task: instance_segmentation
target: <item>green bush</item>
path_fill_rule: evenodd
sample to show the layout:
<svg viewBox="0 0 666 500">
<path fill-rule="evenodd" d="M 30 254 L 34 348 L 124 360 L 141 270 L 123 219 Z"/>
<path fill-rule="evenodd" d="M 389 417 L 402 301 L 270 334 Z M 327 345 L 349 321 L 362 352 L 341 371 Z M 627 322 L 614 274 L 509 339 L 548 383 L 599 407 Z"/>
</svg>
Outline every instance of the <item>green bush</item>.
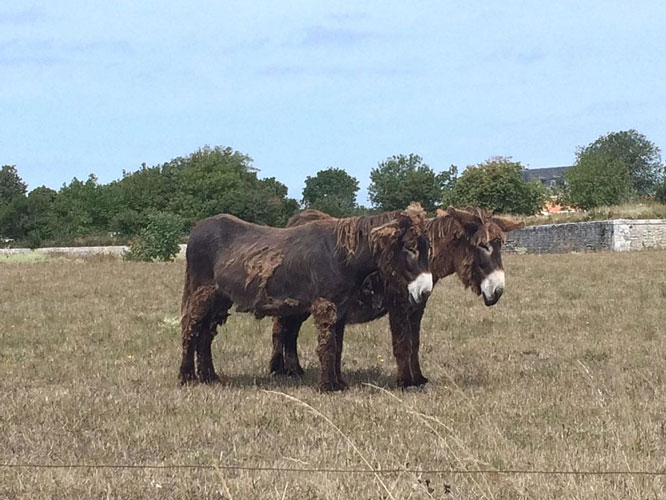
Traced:
<svg viewBox="0 0 666 500">
<path fill-rule="evenodd" d="M 657 201 L 662 203 L 666 203 L 666 180 L 664 180 L 664 181 L 657 189 L 655 197 Z"/>
<path fill-rule="evenodd" d="M 601 154 L 582 156 L 572 168 L 568 169 L 565 173 L 567 184 L 563 201 L 567 204 L 576 206 L 585 210 L 601 206 L 608 206 L 617 205 L 628 202 L 635 198 L 635 193 L 630 172 L 625 163 Z"/>
<path fill-rule="evenodd" d="M 546 201 L 546 188 L 538 181 L 525 182 L 522 178 L 523 167 L 521 163 L 505 157 L 494 157 L 481 164 L 468 166 L 450 188 L 444 191 L 443 200 L 444 206 L 450 205 L 463 207 L 468 205 L 482 207 L 495 212 L 516 214 L 531 215 L 538 213 Z"/>
<path fill-rule="evenodd" d="M 446 179 L 442 174 L 436 174 L 432 168 L 424 162 L 420 156 L 415 154 L 391 156 L 371 171 L 370 176 L 371 182 L 368 188 L 369 198 L 374 208 L 384 211 L 405 209 L 412 202 L 419 202 L 428 211 L 434 211 L 441 199 L 443 185 Z"/>
<path fill-rule="evenodd" d="M 125 260 L 138 261 L 151 261 L 155 260 L 166 261 L 172 261 L 179 252 L 179 240 L 183 233 L 184 220 L 179 216 L 169 213 L 160 212 L 149 215 L 147 227 L 141 231 L 138 237 L 130 243 L 130 248 L 123 256 Z"/>
</svg>

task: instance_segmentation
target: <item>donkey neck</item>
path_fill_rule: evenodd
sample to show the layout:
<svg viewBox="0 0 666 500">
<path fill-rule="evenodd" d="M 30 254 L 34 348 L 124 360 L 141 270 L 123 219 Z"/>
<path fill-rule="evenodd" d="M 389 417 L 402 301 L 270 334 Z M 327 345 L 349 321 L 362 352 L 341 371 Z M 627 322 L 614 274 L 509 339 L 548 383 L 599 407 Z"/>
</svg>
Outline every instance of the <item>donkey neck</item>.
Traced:
<svg viewBox="0 0 666 500">
<path fill-rule="evenodd" d="M 400 212 L 394 211 L 374 215 L 354 217 L 335 220 L 334 224 L 336 239 L 336 245 L 340 253 L 345 260 L 347 266 L 354 269 L 355 272 L 366 275 L 379 269 L 379 262 L 370 247 L 369 238 L 372 230 L 396 218 Z"/>
<path fill-rule="evenodd" d="M 367 243 L 362 243 L 354 253 L 346 256 L 346 263 L 348 267 L 353 269 L 357 273 L 364 276 L 378 270 L 379 268 L 379 264 L 373 255 Z"/>
<path fill-rule="evenodd" d="M 433 251 L 431 254 L 430 265 L 431 271 L 435 280 L 443 279 L 452 274 L 461 272 L 466 260 L 466 252 L 463 237 L 456 238 L 442 238 L 440 240 L 432 242 Z"/>
</svg>

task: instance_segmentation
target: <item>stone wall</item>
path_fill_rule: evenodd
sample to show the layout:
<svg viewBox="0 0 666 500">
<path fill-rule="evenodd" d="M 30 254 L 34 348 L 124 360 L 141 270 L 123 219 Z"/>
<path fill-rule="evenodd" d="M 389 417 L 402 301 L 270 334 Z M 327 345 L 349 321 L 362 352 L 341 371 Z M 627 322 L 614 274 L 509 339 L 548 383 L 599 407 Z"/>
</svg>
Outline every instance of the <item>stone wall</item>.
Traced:
<svg viewBox="0 0 666 500">
<path fill-rule="evenodd" d="M 12 255 L 27 254 L 33 252 L 46 255 L 51 255 L 66 254 L 71 256 L 82 257 L 99 254 L 105 254 L 121 256 L 124 252 L 128 250 L 128 246 L 86 246 L 82 247 L 44 247 L 33 250 L 26 248 L 0 248 L 0 255 Z M 180 244 L 180 255 L 183 257 L 186 249 L 186 244 Z"/>
<path fill-rule="evenodd" d="M 637 250 L 649 248 L 666 248 L 666 220 L 658 219 L 634 220 L 621 219 L 611 221 L 613 224 L 613 250 L 620 251 Z"/>
<path fill-rule="evenodd" d="M 631 220 L 623 219 L 619 220 L 529 226 L 521 230 L 508 233 L 504 251 L 508 253 L 559 253 L 593 251 L 623 251 L 653 248 L 666 248 L 666 219 Z M 63 253 L 80 256 L 103 253 L 121 255 L 128 247 L 116 246 L 118 247 L 78 247 L 56 248 L 39 248 L 36 252 L 46 254 L 56 254 Z M 0 249 L 0 255 L 9 255 L 30 252 L 30 249 Z M 180 245 L 181 249 L 180 255 L 184 256 L 186 245 Z"/>
<path fill-rule="evenodd" d="M 626 220 L 598 221 L 532 226 L 507 234 L 506 252 L 525 253 L 556 253 L 611 250 L 618 251 L 635 250 L 649 248 L 666 248 L 666 220 L 655 219 L 643 220 Z"/>
</svg>

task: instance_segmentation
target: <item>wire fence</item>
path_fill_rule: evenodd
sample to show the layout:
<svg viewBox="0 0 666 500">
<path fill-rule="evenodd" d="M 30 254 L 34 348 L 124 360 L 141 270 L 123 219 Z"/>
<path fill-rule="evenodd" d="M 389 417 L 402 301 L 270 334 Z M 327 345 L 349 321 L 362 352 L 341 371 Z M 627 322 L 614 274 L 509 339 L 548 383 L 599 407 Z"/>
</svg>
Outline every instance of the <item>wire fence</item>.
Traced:
<svg viewBox="0 0 666 500">
<path fill-rule="evenodd" d="M 78 463 L 60 464 L 26 463 L 0 463 L 0 468 L 39 469 L 150 469 L 158 470 L 183 469 L 218 470 L 254 472 L 295 473 L 364 474 L 380 474 L 384 475 L 395 474 L 440 475 L 539 475 L 562 476 L 570 475 L 581 476 L 666 476 L 666 471 L 628 470 L 550 470 L 528 469 L 458 469 L 454 468 L 442 469 L 415 469 L 403 468 L 381 469 L 325 468 L 306 468 L 258 466 L 247 466 L 204 464 L 174 464 L 168 465 L 132 464 L 82 464 Z"/>
</svg>

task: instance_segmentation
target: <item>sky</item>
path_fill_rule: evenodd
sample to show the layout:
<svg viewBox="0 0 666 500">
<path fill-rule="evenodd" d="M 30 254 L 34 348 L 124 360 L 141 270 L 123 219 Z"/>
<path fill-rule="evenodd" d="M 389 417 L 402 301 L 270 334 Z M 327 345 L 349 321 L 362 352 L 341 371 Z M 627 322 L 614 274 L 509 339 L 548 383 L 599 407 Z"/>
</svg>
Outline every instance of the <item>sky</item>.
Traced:
<svg viewBox="0 0 666 500">
<path fill-rule="evenodd" d="M 289 187 L 289 195 L 300 200 L 304 179 L 327 167 L 343 168 L 360 181 L 359 202 L 366 204 L 370 170 L 391 155 L 417 153 L 436 171 L 483 162 L 494 155 L 509 156 L 531 168 L 573 164 L 576 149 L 611 131 L 636 129 L 661 148 L 666 148 L 666 2 L 660 1 L 415 1 L 411 2 L 223 1 L 51 1 L 3 0 L 0 4 L 0 165 L 13 164 L 30 189 L 43 185 L 55 188 L 93 173 L 105 184 L 145 164 L 157 165 L 207 146 L 228 146 L 252 157 L 261 177 L 275 177 Z"/>
</svg>

